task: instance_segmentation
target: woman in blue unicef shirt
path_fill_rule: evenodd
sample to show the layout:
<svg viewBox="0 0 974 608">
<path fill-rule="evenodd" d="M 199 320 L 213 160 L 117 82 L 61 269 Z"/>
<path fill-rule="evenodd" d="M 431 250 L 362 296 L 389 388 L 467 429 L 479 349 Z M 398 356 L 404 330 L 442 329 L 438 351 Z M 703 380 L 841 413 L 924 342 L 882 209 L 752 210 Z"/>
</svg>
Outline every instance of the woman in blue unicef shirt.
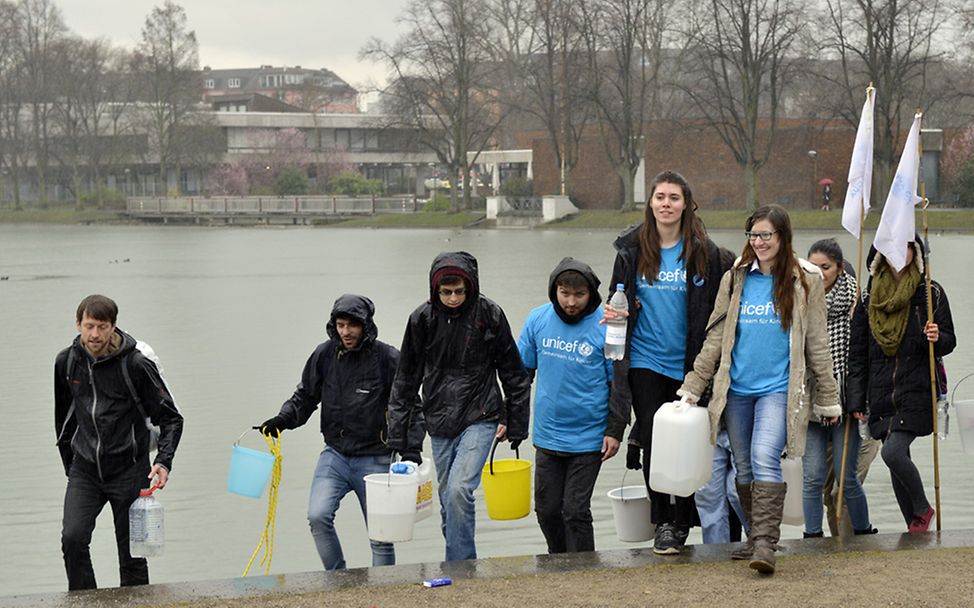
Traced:
<svg viewBox="0 0 974 608">
<path fill-rule="evenodd" d="M 793 457 L 802 456 L 809 417 L 812 413 L 833 424 L 841 412 L 829 346 L 824 289 L 819 268 L 797 257 L 792 250 L 792 231 L 788 214 L 781 206 L 769 205 L 758 208 L 746 221 L 747 243 L 740 258 L 722 279 L 711 321 L 713 327 L 678 393 L 694 403 L 712 380 L 712 394 L 709 404 L 712 434 L 714 439 L 723 416 L 737 470 L 738 491 L 749 491 L 750 513 L 750 531 L 747 544 L 731 553 L 735 559 L 751 559 L 750 568 L 769 574 L 775 571 L 775 548 L 779 537 L 786 486 L 782 479 L 781 460 L 783 452 Z M 816 383 L 815 404 L 809 403 L 805 373 L 811 372 Z"/>
<path fill-rule="evenodd" d="M 643 475 L 647 485 L 654 416 L 662 404 L 676 399 L 676 391 L 704 341 L 706 325 L 712 311 L 720 279 L 727 267 L 722 261 L 719 249 L 707 236 L 688 183 L 681 174 L 665 170 L 653 178 L 644 222 L 623 232 L 614 243 L 617 252 L 611 285 L 624 284 L 630 310 L 625 358 L 615 362 L 611 398 L 614 411 L 634 411 L 636 420 L 630 439 L 627 467 L 639 469 L 639 446 L 643 447 Z M 690 527 L 696 523 L 697 514 L 692 496 L 686 498 L 650 491 L 651 519 L 657 525 L 653 551 L 659 554 L 677 554 L 685 543 Z M 611 319 L 616 313 L 607 305 L 604 318 Z"/>
</svg>

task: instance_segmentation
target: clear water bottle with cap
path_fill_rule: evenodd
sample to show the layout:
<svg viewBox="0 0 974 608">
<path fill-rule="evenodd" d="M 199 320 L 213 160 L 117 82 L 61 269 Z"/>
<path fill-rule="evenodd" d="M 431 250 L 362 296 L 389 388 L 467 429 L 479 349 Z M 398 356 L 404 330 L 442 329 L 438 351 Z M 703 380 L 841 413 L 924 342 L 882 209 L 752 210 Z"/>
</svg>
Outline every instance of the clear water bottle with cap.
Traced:
<svg viewBox="0 0 974 608">
<path fill-rule="evenodd" d="M 941 441 L 947 439 L 949 428 L 949 414 L 948 409 L 949 403 L 945 395 L 941 395 L 938 399 L 937 406 L 937 425 L 938 437 Z"/>
<path fill-rule="evenodd" d="M 606 338 L 604 351 L 606 359 L 619 360 L 624 359 L 627 328 L 627 316 L 618 314 L 615 319 L 606 322 Z M 616 289 L 609 302 L 609 306 L 617 313 L 623 313 L 628 312 L 628 303 L 623 284 L 617 284 Z"/>
<path fill-rule="evenodd" d="M 164 546 L 164 509 L 162 505 L 153 495 L 158 486 L 153 486 L 152 488 L 141 490 L 140 495 L 132 504 L 129 510 L 129 544 L 130 552 L 133 557 L 156 557 L 162 555 Z"/>
</svg>

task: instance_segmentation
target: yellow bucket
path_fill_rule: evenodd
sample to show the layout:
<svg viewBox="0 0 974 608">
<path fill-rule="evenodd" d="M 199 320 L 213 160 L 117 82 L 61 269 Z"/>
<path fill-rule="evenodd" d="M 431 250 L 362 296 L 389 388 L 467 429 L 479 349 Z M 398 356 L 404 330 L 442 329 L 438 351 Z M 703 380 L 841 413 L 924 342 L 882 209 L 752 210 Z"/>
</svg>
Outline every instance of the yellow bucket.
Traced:
<svg viewBox="0 0 974 608">
<path fill-rule="evenodd" d="M 482 480 L 489 518 L 496 520 L 513 520 L 525 517 L 530 513 L 530 493 L 531 465 L 529 461 L 519 459 L 519 453 L 515 450 L 517 458 L 494 461 L 494 453 L 498 443 L 495 437 L 488 463 L 484 465 L 482 472 Z"/>
</svg>

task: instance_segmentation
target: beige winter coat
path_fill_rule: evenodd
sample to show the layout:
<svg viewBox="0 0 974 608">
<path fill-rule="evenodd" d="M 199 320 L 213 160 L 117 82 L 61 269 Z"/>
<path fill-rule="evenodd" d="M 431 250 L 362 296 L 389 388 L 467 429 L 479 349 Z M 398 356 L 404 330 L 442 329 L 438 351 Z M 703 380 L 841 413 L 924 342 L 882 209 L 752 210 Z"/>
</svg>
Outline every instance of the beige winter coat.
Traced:
<svg viewBox="0 0 974 608">
<path fill-rule="evenodd" d="M 787 411 L 787 454 L 791 457 L 803 456 L 808 419 L 811 413 L 824 417 L 840 416 L 841 410 L 838 399 L 838 390 L 833 374 L 827 329 L 824 287 L 819 267 L 800 259 L 800 268 L 794 275 L 795 300 L 790 335 L 790 357 Z M 748 270 L 739 259 L 723 277 L 710 321 L 711 325 L 726 312 L 726 318 L 715 325 L 708 334 L 701 351 L 678 393 L 693 399 L 703 394 L 712 378 L 713 393 L 708 406 L 711 424 L 711 441 L 715 444 L 730 384 L 731 355 L 734 347 L 740 304 L 745 276 Z M 806 376 L 806 369 L 813 376 L 817 386 L 812 404 Z M 807 302 L 798 272 L 804 272 L 808 289 Z"/>
</svg>

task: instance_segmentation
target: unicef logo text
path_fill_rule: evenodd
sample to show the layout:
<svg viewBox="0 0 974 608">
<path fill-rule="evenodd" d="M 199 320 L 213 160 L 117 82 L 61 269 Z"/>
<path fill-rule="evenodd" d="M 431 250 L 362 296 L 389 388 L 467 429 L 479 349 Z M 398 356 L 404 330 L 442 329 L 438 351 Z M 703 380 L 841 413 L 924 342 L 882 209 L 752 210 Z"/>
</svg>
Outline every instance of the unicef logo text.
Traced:
<svg viewBox="0 0 974 608">
<path fill-rule="evenodd" d="M 590 355 L 594 352 L 594 347 L 590 344 L 586 342 L 579 342 L 578 340 L 568 341 L 563 339 L 559 336 L 554 338 L 545 338 L 542 342 L 542 347 L 556 350 L 568 353 L 576 353 L 586 357 Z"/>
<path fill-rule="evenodd" d="M 685 269 L 678 269 L 680 270 L 668 271 L 659 271 L 657 278 L 658 281 L 664 283 L 686 283 L 687 273 Z"/>
</svg>

